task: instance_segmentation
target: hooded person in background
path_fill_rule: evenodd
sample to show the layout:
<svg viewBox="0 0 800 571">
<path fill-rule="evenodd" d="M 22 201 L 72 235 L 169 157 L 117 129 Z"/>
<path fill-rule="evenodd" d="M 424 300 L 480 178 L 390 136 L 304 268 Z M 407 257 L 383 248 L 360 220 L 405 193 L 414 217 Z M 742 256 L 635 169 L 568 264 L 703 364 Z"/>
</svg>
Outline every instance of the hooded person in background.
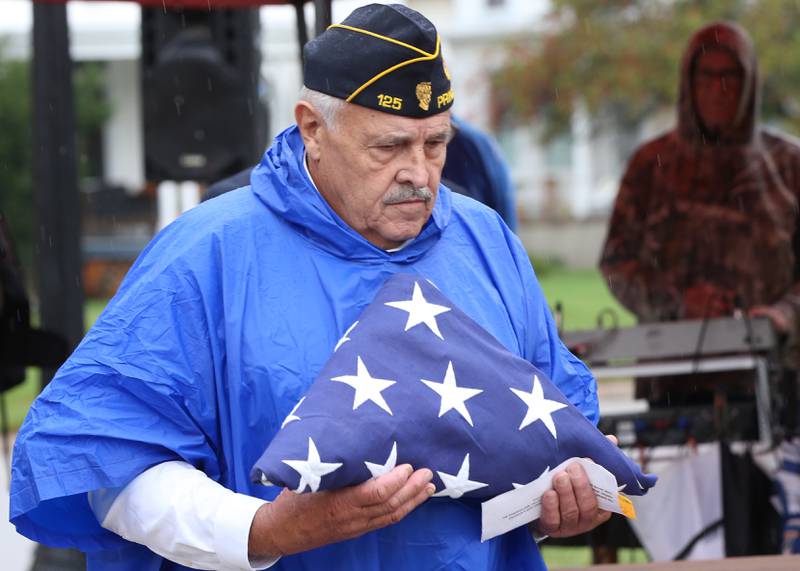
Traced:
<svg viewBox="0 0 800 571">
<path fill-rule="evenodd" d="M 629 164 L 618 193 L 600 263 L 611 293 L 642 322 L 650 322 L 732 315 L 735 308 L 770 317 L 778 332 L 796 334 L 800 295 L 796 234 L 800 188 L 800 146 L 790 138 L 758 125 L 759 86 L 756 56 L 747 34 L 735 24 L 714 23 L 698 31 L 689 43 L 682 62 L 677 128 L 638 148 Z"/>
<path fill-rule="evenodd" d="M 508 350 L 538 366 L 588 419 L 598 421 L 597 385 L 587 368 L 563 346 L 525 250 L 496 212 L 439 184 L 451 128 L 452 91 L 433 24 L 406 6 L 373 4 L 358 9 L 305 46 L 304 89 L 295 108 L 296 123 L 279 135 L 252 174 L 250 184 L 199 205 L 162 231 L 146 248 L 91 331 L 32 406 L 14 445 L 10 518 L 20 532 L 42 543 L 86 550 L 90 570 L 217 569 L 436 570 L 449 569 L 540 571 L 545 567 L 531 532 L 523 527 L 482 543 L 480 505 L 461 501 L 426 501 L 437 487 L 430 468 L 405 464 L 357 486 L 303 495 L 250 481 L 250 469 L 308 388 L 344 333 L 389 277 L 399 272 L 424 274 Z M 580 464 L 554 475 L 554 488 L 543 495 L 538 531 L 557 537 L 584 532 L 607 520 Z"/>
<path fill-rule="evenodd" d="M 610 291 L 641 323 L 729 316 L 738 311 L 769 317 L 777 332 L 787 337 L 785 354 L 794 368 L 800 308 L 800 249 L 798 245 L 798 203 L 800 199 L 800 147 L 795 140 L 759 125 L 760 84 L 755 50 L 746 32 L 735 24 L 717 21 L 698 30 L 688 43 L 681 65 L 677 127 L 640 147 L 629 162 L 618 193 L 600 263 Z M 724 391 L 730 398 L 752 398 L 752 381 L 725 372 L 676 378 L 638 379 L 636 393 L 656 405 L 711 403 L 716 391 Z"/>
</svg>

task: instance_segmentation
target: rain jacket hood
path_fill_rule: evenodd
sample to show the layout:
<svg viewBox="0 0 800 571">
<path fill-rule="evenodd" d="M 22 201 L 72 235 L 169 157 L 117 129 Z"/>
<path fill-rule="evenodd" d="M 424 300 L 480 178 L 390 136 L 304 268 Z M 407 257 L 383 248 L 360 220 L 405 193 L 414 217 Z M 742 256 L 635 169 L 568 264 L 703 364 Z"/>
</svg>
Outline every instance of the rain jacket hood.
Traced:
<svg viewBox="0 0 800 571">
<path fill-rule="evenodd" d="M 251 178 L 252 188 L 259 200 L 279 217 L 292 225 L 318 247 L 340 258 L 365 262 L 382 262 L 390 258 L 397 263 L 412 262 L 427 252 L 440 238 L 450 219 L 451 211 L 451 196 L 450 192 L 439 193 L 431 216 L 418 236 L 398 252 L 388 253 L 369 242 L 344 222 L 328 204 L 310 180 L 304 164 L 304 146 L 297 127 L 293 126 L 278 137 L 261 162 L 253 171 Z"/>
<path fill-rule="evenodd" d="M 700 54 L 707 50 L 724 49 L 735 57 L 743 72 L 742 90 L 738 108 L 733 125 L 722 131 L 714 142 L 720 145 L 738 145 L 752 143 L 756 133 L 755 127 L 758 122 L 758 111 L 760 103 L 760 87 L 756 54 L 748 34 L 739 26 L 730 22 L 714 22 L 698 30 L 689 41 L 681 62 L 678 110 L 678 133 L 687 142 L 702 143 L 707 138 L 696 110 L 692 93 L 692 72 Z"/>
</svg>

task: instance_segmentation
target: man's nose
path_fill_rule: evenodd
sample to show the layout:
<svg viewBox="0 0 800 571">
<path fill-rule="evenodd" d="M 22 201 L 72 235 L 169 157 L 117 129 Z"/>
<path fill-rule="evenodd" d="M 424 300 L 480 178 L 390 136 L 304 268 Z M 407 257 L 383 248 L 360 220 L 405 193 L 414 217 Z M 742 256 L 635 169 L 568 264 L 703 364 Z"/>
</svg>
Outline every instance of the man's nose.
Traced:
<svg viewBox="0 0 800 571">
<path fill-rule="evenodd" d="M 741 78 L 733 74 L 724 72 L 722 73 L 718 73 L 711 76 L 711 80 L 709 88 L 717 92 L 727 93 L 733 91 L 741 82 Z"/>
<path fill-rule="evenodd" d="M 730 91 L 730 86 L 729 81 L 726 77 L 721 75 L 718 75 L 713 78 L 712 85 L 711 89 L 715 91 L 725 93 Z"/>
<path fill-rule="evenodd" d="M 412 185 L 416 188 L 427 187 L 429 182 L 429 178 L 424 149 L 420 148 L 411 148 L 407 153 L 404 162 L 397 175 L 397 182 Z"/>
</svg>

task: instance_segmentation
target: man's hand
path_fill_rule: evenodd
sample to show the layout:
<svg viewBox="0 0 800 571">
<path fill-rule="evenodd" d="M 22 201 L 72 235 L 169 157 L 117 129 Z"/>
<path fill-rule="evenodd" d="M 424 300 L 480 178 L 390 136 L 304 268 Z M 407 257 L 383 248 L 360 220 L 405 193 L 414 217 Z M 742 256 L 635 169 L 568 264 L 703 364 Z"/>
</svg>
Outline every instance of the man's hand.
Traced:
<svg viewBox="0 0 800 571">
<path fill-rule="evenodd" d="M 589 482 L 588 476 L 580 464 L 574 463 L 568 466 L 565 471 L 557 474 L 553 477 L 553 490 L 549 490 L 542 496 L 542 509 L 540 518 L 538 522 L 538 532 L 553 537 L 568 537 L 580 534 L 588 531 L 607 521 L 611 517 L 611 512 L 599 509 L 596 496 Z"/>
<path fill-rule="evenodd" d="M 408 464 L 397 467 L 387 474 L 359 485 L 333 491 L 299 494 L 285 490 L 272 502 L 261 507 L 256 514 L 251 527 L 248 546 L 251 560 L 291 554 L 352 538 L 399 521 L 434 493 L 436 487 L 431 483 L 432 473 L 429 469 L 414 470 Z"/>
<path fill-rule="evenodd" d="M 778 333 L 785 334 L 789 332 L 793 325 L 791 317 L 774 306 L 765 306 L 763 305 L 754 307 L 749 311 L 749 315 L 753 317 L 758 316 L 765 316 L 769 318 L 773 326 Z"/>
</svg>

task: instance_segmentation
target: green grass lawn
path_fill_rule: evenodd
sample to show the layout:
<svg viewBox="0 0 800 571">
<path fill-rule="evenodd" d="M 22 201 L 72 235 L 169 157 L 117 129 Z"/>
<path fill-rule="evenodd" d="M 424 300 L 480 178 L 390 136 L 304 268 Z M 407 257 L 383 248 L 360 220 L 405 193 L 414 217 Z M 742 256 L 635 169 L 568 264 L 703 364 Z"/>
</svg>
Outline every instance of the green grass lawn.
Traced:
<svg viewBox="0 0 800 571">
<path fill-rule="evenodd" d="M 633 316 L 616 301 L 608 290 L 600 273 L 594 269 L 573 270 L 545 264 L 534 263 L 540 283 L 551 308 L 558 302 L 562 303 L 563 326 L 565 330 L 596 328 L 598 315 L 602 310 L 609 310 L 617 316 L 619 325 L 632 325 L 635 321 Z"/>
<path fill-rule="evenodd" d="M 543 557 L 550 570 L 565 568 L 586 567 L 592 565 L 592 560 L 591 549 L 588 547 L 548 547 L 545 541 L 541 548 Z M 618 550 L 618 564 L 629 564 L 646 563 L 649 561 L 644 550 L 640 549 L 623 548 Z"/>
</svg>

